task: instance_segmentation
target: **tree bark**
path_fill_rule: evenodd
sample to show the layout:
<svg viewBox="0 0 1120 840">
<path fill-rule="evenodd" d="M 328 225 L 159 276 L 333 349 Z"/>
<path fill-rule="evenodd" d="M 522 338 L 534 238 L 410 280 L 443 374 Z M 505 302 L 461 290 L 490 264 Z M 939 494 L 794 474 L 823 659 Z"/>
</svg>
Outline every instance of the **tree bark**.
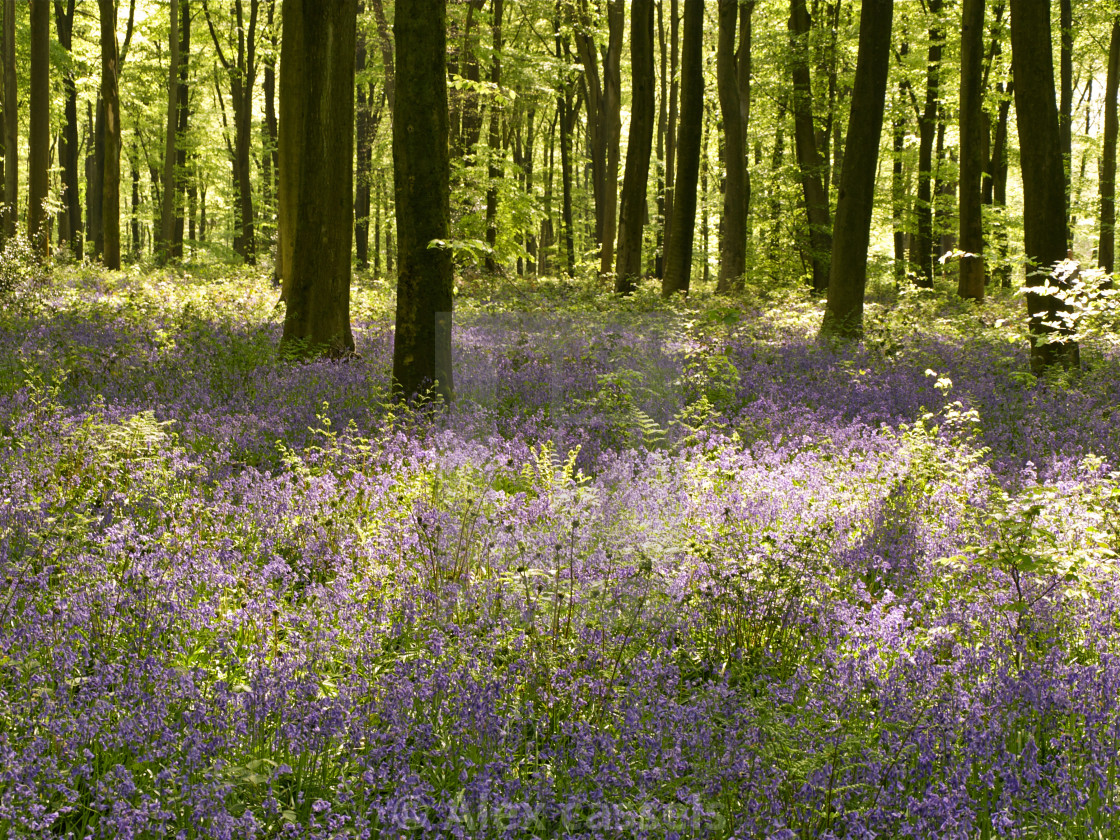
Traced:
<svg viewBox="0 0 1120 840">
<path fill-rule="evenodd" d="M 432 392 L 449 403 L 453 397 L 451 335 L 453 268 L 450 250 L 442 244 L 448 237 L 450 222 L 450 169 L 446 58 L 446 0 L 397 0 L 395 33 L 396 77 L 397 91 L 393 133 L 398 259 L 396 327 L 393 362 L 393 385 L 395 393 L 406 398 Z"/>
<path fill-rule="evenodd" d="M 662 282 L 662 296 L 668 297 L 678 293 L 687 294 L 690 287 L 704 111 L 703 46 L 704 0 L 684 0 L 681 68 L 681 113 L 676 145 L 677 151 L 676 179 L 671 231 L 665 262 L 665 276 Z"/>
<path fill-rule="evenodd" d="M 352 205 L 355 53 L 357 0 L 283 0 L 284 36 L 281 41 L 279 147 L 279 203 L 284 275 L 282 297 L 287 305 L 281 346 L 296 354 L 344 357 L 354 351 L 349 308 L 353 211 Z"/>
<path fill-rule="evenodd" d="M 824 180 L 826 162 L 818 147 L 813 111 L 813 99 L 808 56 L 811 22 L 805 0 L 791 0 L 791 11 L 789 24 L 791 48 L 792 98 L 796 150 L 809 228 L 809 255 L 812 268 L 812 290 L 819 295 L 827 290 L 829 282 L 829 261 L 832 248 L 832 238 L 829 196 Z"/>
<path fill-rule="evenodd" d="M 179 76 L 176 88 L 176 114 L 177 136 L 175 179 L 176 202 L 175 206 L 171 252 L 172 258 L 180 260 L 183 256 L 184 232 L 185 221 L 184 202 L 188 181 L 187 166 L 187 150 L 183 141 L 188 134 L 190 115 L 189 82 L 190 27 L 191 21 L 189 0 L 179 0 L 181 13 L 180 20 Z"/>
<path fill-rule="evenodd" d="M 492 13 L 492 51 L 490 81 L 493 93 L 490 109 L 488 135 L 488 156 L 485 222 L 487 243 L 489 248 L 485 261 L 486 270 L 491 274 L 499 270 L 495 253 L 497 242 L 498 185 L 503 175 L 501 164 L 502 146 L 501 123 L 501 99 L 500 92 L 502 77 L 501 53 L 503 48 L 502 21 L 504 11 L 503 0 L 493 0 Z"/>
<path fill-rule="evenodd" d="M 984 245 L 982 215 L 983 135 L 984 125 L 982 90 L 982 71 L 984 0 L 964 0 L 962 10 L 960 114 L 961 147 L 959 221 L 960 231 L 960 249 L 971 256 L 961 256 L 958 289 L 959 296 L 980 301 L 984 296 L 985 272 L 983 253 Z"/>
<path fill-rule="evenodd" d="M 1067 253 L 1066 231 L 1067 217 L 1064 167 L 1058 111 L 1056 107 L 1049 4 L 1030 0 L 1011 0 L 1011 34 L 1015 100 L 1019 133 L 1024 205 L 1024 243 L 1029 269 L 1028 286 L 1036 286 Z M 1026 297 L 1031 330 L 1031 369 L 1038 374 L 1055 365 L 1071 369 L 1080 366 L 1078 345 L 1066 337 L 1061 329 L 1053 325 L 1063 310 L 1063 304 L 1052 296 L 1029 292 Z M 1051 274 L 1051 281 L 1061 286 L 1061 278 Z"/>
<path fill-rule="evenodd" d="M 160 239 L 157 248 L 157 258 L 164 263 L 171 259 L 173 246 L 177 195 L 176 182 L 178 110 L 179 56 L 180 43 L 179 32 L 179 11 L 178 0 L 169 0 L 169 33 L 170 55 L 168 74 L 167 104 Z"/>
<path fill-rule="evenodd" d="M 67 71 L 63 78 L 65 98 L 63 124 L 59 141 L 59 151 L 61 199 L 61 211 L 59 221 L 59 244 L 65 243 L 74 258 L 80 259 L 82 252 L 82 224 L 78 169 L 79 145 L 77 117 L 77 88 L 73 71 Z M 67 53 L 71 53 L 75 0 L 54 0 L 54 6 L 57 36 L 60 45 Z"/>
<path fill-rule="evenodd" d="M 371 106 L 364 77 L 367 59 L 366 34 L 359 24 L 357 36 L 356 57 L 356 161 L 354 210 L 355 220 L 355 249 L 357 262 L 360 268 L 366 269 L 369 265 L 370 187 L 371 143 Z M 364 2 L 359 2 L 358 9 L 359 19 L 364 11 Z"/>
<path fill-rule="evenodd" d="M 111 270 L 119 270 L 121 266 L 120 231 L 120 163 L 121 141 L 120 108 L 118 89 L 120 63 L 116 33 L 116 0 L 98 0 L 100 16 L 101 54 L 101 95 L 104 106 L 104 161 L 101 174 L 102 190 L 101 214 L 102 236 L 102 256 L 105 267 Z"/>
<path fill-rule="evenodd" d="M 14 237 L 17 225 L 19 178 L 18 152 L 19 144 L 18 121 L 18 91 L 15 58 L 15 18 L 17 6 L 15 0 L 4 0 L 3 39 L 5 164 L 4 171 L 5 189 L 4 238 Z"/>
<path fill-rule="evenodd" d="M 234 151 L 232 163 L 237 198 L 235 215 L 233 248 L 250 266 L 256 262 L 255 219 L 251 180 L 253 105 L 253 88 L 256 77 L 256 32 L 260 0 L 250 0 L 249 21 L 246 30 L 241 0 L 234 0 L 231 4 L 235 16 L 236 54 L 231 58 L 226 56 L 209 11 L 207 1 L 203 0 L 203 9 L 217 54 L 230 79 L 230 95 L 234 124 Z"/>
<path fill-rule="evenodd" d="M 853 338 L 861 336 L 867 269 L 867 259 L 880 137 L 882 129 L 893 17 L 893 0 L 864 0 L 861 10 L 858 53 L 851 108 L 845 144 L 845 161 L 840 177 L 827 301 L 820 334 L 826 337 Z"/>
<path fill-rule="evenodd" d="M 1107 70 L 1104 106 L 1104 128 L 1100 182 L 1100 231 L 1098 253 L 1098 262 L 1101 268 L 1111 274 L 1115 268 L 1115 223 L 1116 217 L 1115 202 L 1117 158 L 1117 143 L 1120 126 L 1117 101 L 1120 90 L 1120 16 L 1116 16 L 1112 26 Z"/>
<path fill-rule="evenodd" d="M 35 251 L 44 259 L 48 256 L 50 240 L 49 221 L 44 203 L 47 199 L 50 149 L 50 16 L 51 8 L 49 0 L 30 0 L 30 38 L 29 157 L 28 238 Z"/>
<path fill-rule="evenodd" d="M 1070 210 L 1072 158 L 1073 62 L 1074 35 L 1071 0 L 1059 0 L 1060 30 L 1060 68 L 1059 123 L 1061 146 L 1064 165 L 1067 217 Z M 1067 218 L 1067 249 L 1072 247 L 1073 235 L 1073 219 Z"/>
<path fill-rule="evenodd" d="M 620 212 L 615 289 L 618 294 L 630 294 L 636 289 L 641 270 L 642 243 L 655 115 L 653 33 L 653 0 L 634 0 L 631 7 L 631 25 L 632 109 Z"/>
<path fill-rule="evenodd" d="M 910 261 L 916 274 L 916 286 L 932 289 L 934 252 L 933 241 L 933 152 L 938 126 L 940 74 L 943 48 L 940 21 L 935 19 L 928 32 L 930 43 L 927 56 L 927 72 L 924 108 L 918 118 L 919 132 L 918 187 L 915 210 L 916 230 L 912 242 Z M 942 7 L 942 0 L 929 0 L 929 11 L 931 15 L 939 15 Z"/>
<path fill-rule="evenodd" d="M 745 113 L 750 103 L 744 103 L 740 86 L 740 63 L 750 50 L 750 28 L 740 32 L 740 47 L 737 52 L 735 43 L 736 27 L 740 17 L 748 28 L 754 3 L 750 2 L 741 7 L 738 0 L 720 0 L 718 8 L 719 19 L 717 53 L 717 85 L 724 130 L 725 177 L 720 252 L 720 269 L 716 292 L 725 293 L 742 288 L 746 270 L 747 215 L 750 197 L 746 147 L 747 119 Z"/>
</svg>

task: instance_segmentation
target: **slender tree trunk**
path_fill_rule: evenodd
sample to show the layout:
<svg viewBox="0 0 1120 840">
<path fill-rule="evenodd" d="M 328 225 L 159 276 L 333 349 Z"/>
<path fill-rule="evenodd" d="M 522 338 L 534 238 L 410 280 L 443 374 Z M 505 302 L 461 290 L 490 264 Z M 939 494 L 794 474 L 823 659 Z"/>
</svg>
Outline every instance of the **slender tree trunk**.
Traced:
<svg viewBox="0 0 1120 840">
<path fill-rule="evenodd" d="M 670 0 L 670 28 L 669 101 L 666 132 L 664 234 L 663 253 L 668 254 L 671 242 L 677 169 L 677 135 L 679 120 L 679 83 L 678 76 L 680 64 L 680 18 L 678 0 Z M 665 258 L 663 254 L 661 278 L 664 283 Z"/>
<path fill-rule="evenodd" d="M 961 297 L 982 300 L 984 295 L 985 273 L 983 254 L 984 245 L 982 215 L 982 177 L 984 165 L 982 144 L 983 124 L 982 76 L 984 0 L 964 0 L 962 11 L 960 115 L 961 147 L 960 186 L 960 247 L 966 254 L 975 255 L 961 257 L 958 293 Z"/>
<path fill-rule="evenodd" d="M 101 49 L 101 94 L 104 105 L 104 163 L 102 169 L 102 215 L 103 260 L 105 267 L 111 270 L 119 270 L 121 266 L 120 227 L 120 163 L 121 141 L 120 110 L 118 87 L 120 67 L 116 28 L 116 0 L 98 0 L 100 15 Z"/>
<path fill-rule="evenodd" d="M 666 188 L 665 174 L 666 170 L 665 148 L 668 119 L 668 80 L 667 59 L 668 53 L 665 34 L 663 8 L 665 0 L 656 0 L 657 31 L 659 62 L 659 85 L 658 110 L 656 134 L 656 196 L 658 221 L 650 272 L 659 281 L 663 274 L 663 253 L 665 228 L 667 223 L 665 206 Z"/>
<path fill-rule="evenodd" d="M 48 257 L 50 239 L 49 221 L 44 204 L 48 195 L 50 140 L 50 3 L 46 0 L 31 0 L 30 5 L 30 58 L 29 157 L 28 238 L 36 252 L 43 258 Z"/>
<path fill-rule="evenodd" d="M 724 130 L 724 152 L 726 172 L 721 230 L 720 265 L 717 291 L 723 294 L 742 287 L 746 269 L 747 215 L 749 200 L 749 184 L 747 172 L 746 123 L 740 88 L 740 61 L 744 52 L 742 47 L 737 55 L 735 44 L 736 25 L 740 16 L 739 0 L 720 0 L 717 54 L 717 85 Z M 749 31 L 740 35 L 749 56 Z M 749 25 L 751 2 L 744 17 Z"/>
<path fill-rule="evenodd" d="M 629 294 L 635 291 L 641 271 L 642 243 L 655 113 L 654 91 L 653 0 L 634 0 L 631 7 L 631 21 L 632 109 L 620 213 L 615 291 L 620 294 Z"/>
<path fill-rule="evenodd" d="M 557 93 L 557 103 L 560 141 L 562 194 L 562 218 L 564 230 L 564 246 L 566 259 L 565 272 L 570 279 L 575 274 L 574 223 L 572 205 L 572 171 L 571 152 L 572 132 L 576 117 L 572 91 L 563 86 Z M 555 57 L 559 62 L 567 59 L 561 28 L 561 0 L 557 0 L 554 16 Z"/>
<path fill-rule="evenodd" d="M 447 240 L 450 223 L 450 183 L 449 132 L 446 75 L 446 0 L 397 0 L 395 38 L 397 96 L 393 124 L 393 138 L 398 246 L 397 305 L 393 368 L 394 390 L 403 397 L 422 395 L 430 389 L 444 400 L 450 402 L 453 396 L 451 335 L 453 268 L 449 249 L 428 247 L 435 240 Z"/>
<path fill-rule="evenodd" d="M 4 227 L 5 239 L 15 236 L 18 213 L 19 170 L 18 157 L 19 142 L 18 125 L 18 92 L 15 57 L 15 19 L 17 7 L 15 0 L 4 0 L 3 40 L 5 164 L 4 171 L 6 208 L 4 214 Z"/>
<path fill-rule="evenodd" d="M 492 274 L 499 270 L 495 255 L 497 240 L 498 183 L 503 176 L 501 161 L 502 150 L 500 97 L 494 95 L 490 107 L 488 138 L 488 180 L 486 194 L 486 236 L 489 249 L 485 260 L 486 270 Z M 503 0 L 493 0 L 492 23 L 492 50 L 490 82 L 495 92 L 500 91 L 502 79 L 501 55 L 503 46 L 502 30 Z"/>
<path fill-rule="evenodd" d="M 934 257 L 933 236 L 933 152 L 938 126 L 940 74 L 943 48 L 940 20 L 936 20 L 929 30 L 930 44 L 928 50 L 925 104 L 918 121 L 919 128 L 918 192 L 915 209 L 916 231 L 912 241 L 910 260 L 916 273 L 916 286 L 930 288 L 933 284 L 933 261 Z M 929 0 L 929 12 L 933 15 L 940 15 L 943 0 Z"/>
<path fill-rule="evenodd" d="M 74 73 L 68 69 L 63 78 L 65 97 L 63 126 L 59 140 L 60 184 L 61 212 L 59 218 L 59 243 L 67 246 L 74 258 L 80 258 L 82 251 L 81 222 L 81 210 L 78 169 L 79 143 L 77 117 L 77 89 Z M 67 54 L 71 54 L 75 0 L 54 0 L 56 30 L 59 43 Z"/>
<path fill-rule="evenodd" d="M 1071 0 L 1059 0 L 1060 28 L 1060 82 L 1059 123 L 1061 146 L 1064 163 L 1067 214 L 1071 210 L 1072 158 L 1073 84 L 1073 58 L 1074 36 Z M 1067 219 L 1067 249 L 1072 247 L 1073 237 L 1073 219 Z"/>
<path fill-rule="evenodd" d="M 1058 263 L 1066 258 L 1067 218 L 1065 181 L 1058 110 L 1056 106 L 1049 4 L 1028 0 L 1011 0 L 1012 63 L 1023 182 L 1025 247 L 1030 274 L 1027 285 L 1034 286 Z M 1079 366 L 1079 346 L 1054 325 L 1064 307 L 1061 301 L 1050 295 L 1027 292 L 1027 307 L 1030 318 L 1032 371 L 1038 374 L 1055 364 L 1071 369 Z M 1063 285 L 1061 276 L 1050 274 L 1052 282 Z"/>
<path fill-rule="evenodd" d="M 164 186 L 161 213 L 161 231 L 156 254 L 161 262 L 167 262 L 172 256 L 177 198 L 176 180 L 178 111 L 179 91 L 178 93 L 180 49 L 178 0 L 169 0 L 169 33 L 170 55 L 168 74 L 167 105 L 163 179 Z"/>
<path fill-rule="evenodd" d="M 1120 126 L 1117 101 L 1120 88 L 1120 14 L 1113 20 L 1108 61 L 1104 107 L 1104 129 L 1100 181 L 1100 231 L 1098 257 L 1099 266 L 1110 274 L 1115 270 L 1115 224 L 1116 216 L 1115 203 L 1117 156 L 1117 143 Z"/>
<path fill-rule="evenodd" d="M 283 0 L 284 33 L 280 69 L 280 163 L 279 204 L 284 252 L 283 300 L 287 304 L 281 345 L 297 353 L 348 356 L 354 349 L 349 307 L 353 221 L 353 171 L 354 91 L 357 0 Z"/>
<path fill-rule="evenodd" d="M 359 25 L 356 52 L 356 72 L 358 79 L 356 91 L 356 147 L 355 202 L 355 229 L 354 233 L 356 256 L 359 267 L 365 270 L 369 265 L 369 231 L 371 203 L 370 186 L 371 142 L 371 105 L 368 94 L 368 87 L 363 77 L 366 69 L 367 54 L 365 33 Z M 359 2 L 359 19 L 364 9 L 364 3 Z"/>
<path fill-rule="evenodd" d="M 179 0 L 181 13 L 180 18 L 179 75 L 176 86 L 176 115 L 177 137 L 175 171 L 175 191 L 176 195 L 171 248 L 171 256 L 174 260 L 183 258 L 184 230 L 184 205 L 188 182 L 186 141 L 190 118 L 189 75 L 190 33 L 191 17 L 189 0 Z"/>
<path fill-rule="evenodd" d="M 813 100 L 808 56 L 811 22 L 805 0 L 791 0 L 791 12 L 789 24 L 791 43 L 792 98 L 796 150 L 809 227 L 809 255 L 812 267 L 812 288 L 815 293 L 822 294 L 827 290 L 829 281 L 829 260 L 832 249 L 830 208 L 828 190 L 824 180 L 827 164 L 818 147 L 816 129 L 813 116 Z"/>
<path fill-rule="evenodd" d="M 677 138 L 677 169 L 673 207 L 672 233 L 668 245 L 665 276 L 662 283 L 662 296 L 669 297 L 678 293 L 688 294 L 690 284 L 704 113 L 703 46 L 704 0 L 685 0 L 682 42 L 681 115 Z"/>
<path fill-rule="evenodd" d="M 907 279 L 908 269 L 906 255 L 906 212 L 905 157 L 906 122 L 905 116 L 909 89 L 906 80 L 901 80 L 899 84 L 892 130 L 892 202 L 894 265 L 894 277 L 896 285 L 900 285 Z M 904 41 L 899 48 L 900 57 L 908 54 L 908 46 Z"/>
<path fill-rule="evenodd" d="M 871 218 L 873 209 L 880 134 L 882 130 L 893 18 L 893 0 L 864 0 L 861 10 L 857 64 L 845 148 L 845 162 L 840 177 L 827 302 L 821 330 L 821 336 L 847 338 L 861 336 Z"/>
</svg>

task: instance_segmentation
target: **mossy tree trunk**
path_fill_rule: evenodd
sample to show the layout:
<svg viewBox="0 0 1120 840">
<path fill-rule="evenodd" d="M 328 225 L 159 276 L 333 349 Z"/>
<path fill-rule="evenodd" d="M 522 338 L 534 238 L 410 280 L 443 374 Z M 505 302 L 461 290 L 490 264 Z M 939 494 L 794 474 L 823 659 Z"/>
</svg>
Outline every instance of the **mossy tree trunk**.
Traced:
<svg viewBox="0 0 1120 840">
<path fill-rule="evenodd" d="M 354 349 L 349 310 L 351 271 L 355 52 L 357 0 L 283 0 L 284 35 L 281 41 L 279 138 L 279 219 L 283 257 L 282 295 L 286 305 L 282 346 L 303 355 L 349 356 Z"/>
<path fill-rule="evenodd" d="M 396 91 L 393 127 L 393 144 L 398 257 L 396 326 L 393 365 L 394 391 L 404 398 L 431 391 L 448 401 L 452 399 L 451 328 L 453 270 L 450 250 L 445 246 L 450 226 L 450 190 L 449 118 L 446 70 L 446 0 L 397 0 L 395 25 Z"/>
</svg>

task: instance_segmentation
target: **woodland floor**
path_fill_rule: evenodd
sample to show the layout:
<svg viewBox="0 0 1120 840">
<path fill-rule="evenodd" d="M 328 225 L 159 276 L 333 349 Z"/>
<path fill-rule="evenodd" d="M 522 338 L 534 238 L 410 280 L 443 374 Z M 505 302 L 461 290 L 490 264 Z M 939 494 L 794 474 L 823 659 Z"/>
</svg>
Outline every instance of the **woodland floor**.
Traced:
<svg viewBox="0 0 1120 840">
<path fill-rule="evenodd" d="M 281 311 L 265 273 L 227 270 L 176 274 L 139 269 L 111 276 L 73 268 L 0 318 L 0 784 L 0 838 L 389 837 L 1095 838 L 1120 836 L 1116 780 L 1120 758 L 1120 425 L 1120 352 L 1104 339 L 1084 346 L 1082 375 L 1037 379 L 1028 373 L 1020 299 L 998 295 L 978 310 L 942 294 L 873 289 L 864 342 L 836 348 L 815 341 L 821 306 L 793 287 L 664 305 L 649 288 L 623 303 L 587 285 L 488 283 L 459 296 L 454 336 L 456 405 L 411 411 L 389 399 L 393 300 L 386 284 L 359 280 L 353 305 L 359 359 L 303 364 L 277 355 Z"/>
</svg>

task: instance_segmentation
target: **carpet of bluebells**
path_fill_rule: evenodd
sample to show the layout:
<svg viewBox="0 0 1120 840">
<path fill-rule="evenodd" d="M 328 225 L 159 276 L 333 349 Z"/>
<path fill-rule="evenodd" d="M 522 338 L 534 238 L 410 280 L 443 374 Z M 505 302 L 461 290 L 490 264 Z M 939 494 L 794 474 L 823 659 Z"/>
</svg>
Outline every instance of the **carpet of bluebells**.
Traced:
<svg viewBox="0 0 1120 840">
<path fill-rule="evenodd" d="M 1096 838 L 1120 836 L 1120 582 L 1115 571 L 1120 539 L 1120 357 L 1105 340 L 1083 348 L 1084 374 L 1040 379 L 1029 375 L 1017 298 L 969 309 L 935 293 L 885 295 L 870 306 L 868 337 L 857 346 L 829 347 L 814 340 L 820 305 L 792 289 L 665 305 L 646 292 L 620 304 L 592 290 L 549 283 L 464 294 L 455 318 L 456 404 L 403 407 L 390 400 L 391 291 L 365 281 L 354 293 L 357 359 L 301 363 L 277 352 L 282 311 L 264 274 L 67 271 L 0 320 L 0 837 L 117 838 Z"/>
</svg>

